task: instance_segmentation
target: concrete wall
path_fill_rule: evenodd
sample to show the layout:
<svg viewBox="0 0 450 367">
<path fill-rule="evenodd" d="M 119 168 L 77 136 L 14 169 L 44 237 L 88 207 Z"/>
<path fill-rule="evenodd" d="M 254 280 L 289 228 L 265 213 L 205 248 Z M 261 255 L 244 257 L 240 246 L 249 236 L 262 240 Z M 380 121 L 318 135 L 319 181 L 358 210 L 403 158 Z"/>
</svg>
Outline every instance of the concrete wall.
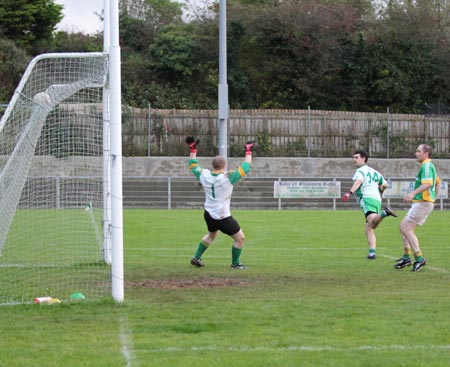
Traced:
<svg viewBox="0 0 450 367">
<path fill-rule="evenodd" d="M 355 170 L 352 158 L 279 158 L 262 158 L 254 157 L 251 177 L 352 177 Z M 137 157 L 135 158 L 123 158 L 123 176 L 137 176 L 141 177 L 152 176 L 162 177 L 173 176 L 191 176 L 187 166 L 188 158 L 184 157 Z M 380 171 L 386 178 L 397 177 L 412 178 L 416 176 L 419 166 L 414 157 L 410 159 L 369 159 L 369 165 Z M 446 180 L 450 178 L 450 160 L 433 160 L 439 175 Z M 228 165 L 230 169 L 236 168 L 244 159 L 230 158 Z M 199 157 L 200 165 L 210 168 L 212 157 L 205 158 Z"/>
<path fill-rule="evenodd" d="M 341 183 L 341 194 L 350 187 L 355 168 L 351 158 L 342 159 L 298 158 L 255 158 L 252 170 L 247 178 L 237 185 L 233 194 L 233 208 L 248 209 L 357 209 L 354 203 L 343 203 L 339 200 L 325 199 L 306 200 L 302 199 L 288 199 L 281 201 L 273 197 L 273 178 L 280 177 L 293 180 L 312 179 L 328 179 L 337 178 Z M 201 208 L 204 200 L 202 189 L 189 171 L 187 157 L 172 157 L 130 158 L 123 158 L 123 183 L 124 207 L 129 208 L 178 209 Z M 34 157 L 33 167 L 29 175 L 39 177 L 44 181 L 35 181 L 45 184 L 59 185 L 62 179 L 55 180 L 56 177 L 79 177 L 83 185 L 84 176 L 100 178 L 102 174 L 101 165 L 101 157 L 89 158 L 72 157 L 68 158 L 43 157 Z M 413 180 L 419 167 L 414 159 L 370 159 L 369 164 L 381 171 L 386 178 Z M 450 160 L 435 160 L 440 176 L 447 182 L 450 178 Z M 229 168 L 235 168 L 244 160 L 240 159 L 229 159 Z M 209 168 L 212 157 L 200 158 L 200 164 Z M 408 206 L 395 198 L 393 204 L 397 210 Z M 444 209 L 450 209 L 450 200 L 446 199 L 440 203 Z M 60 196 L 65 197 L 64 191 L 66 186 L 58 186 L 62 190 Z M 66 197 L 71 198 L 74 193 L 70 192 Z"/>
<path fill-rule="evenodd" d="M 276 158 L 254 157 L 252 166 L 251 177 L 352 177 L 355 170 L 352 158 Z M 187 167 L 188 157 L 123 157 L 123 177 L 157 177 L 192 176 Z M 62 159 L 51 157 L 35 157 L 30 176 L 69 176 L 92 175 L 93 169 L 101 177 L 101 158 L 82 158 L 74 157 Z M 403 178 L 413 178 L 417 173 L 419 166 L 414 157 L 410 159 L 369 159 L 369 165 L 380 171 L 386 178 L 392 177 Z M 439 175 L 446 180 L 450 179 L 450 159 L 437 159 L 433 161 L 437 168 Z M 244 158 L 229 158 L 228 169 L 233 169 L 239 166 Z M 211 165 L 212 157 L 199 157 L 200 164 L 208 169 Z"/>
</svg>

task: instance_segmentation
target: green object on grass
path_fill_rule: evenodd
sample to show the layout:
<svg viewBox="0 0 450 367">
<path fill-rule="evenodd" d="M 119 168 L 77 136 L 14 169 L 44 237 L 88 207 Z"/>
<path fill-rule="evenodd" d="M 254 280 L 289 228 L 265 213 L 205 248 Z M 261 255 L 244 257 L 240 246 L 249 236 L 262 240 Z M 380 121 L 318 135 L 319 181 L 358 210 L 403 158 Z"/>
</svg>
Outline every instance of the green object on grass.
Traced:
<svg viewBox="0 0 450 367">
<path fill-rule="evenodd" d="M 85 295 L 80 292 L 75 292 L 71 295 L 71 299 L 74 300 L 79 300 L 87 298 L 85 296 Z"/>
</svg>

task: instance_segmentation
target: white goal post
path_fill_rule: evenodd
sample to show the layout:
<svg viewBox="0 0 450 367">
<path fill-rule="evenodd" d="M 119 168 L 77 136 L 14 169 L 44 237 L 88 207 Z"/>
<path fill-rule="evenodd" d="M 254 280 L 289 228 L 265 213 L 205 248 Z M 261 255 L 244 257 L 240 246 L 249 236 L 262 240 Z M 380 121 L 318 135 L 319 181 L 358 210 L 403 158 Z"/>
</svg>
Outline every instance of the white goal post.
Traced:
<svg viewBox="0 0 450 367">
<path fill-rule="evenodd" d="M 63 53 L 41 55 L 32 60 L 0 122 L 0 304 L 30 303 L 37 297 L 48 296 L 68 301 L 73 293 L 81 293 L 89 299 L 94 299 L 111 294 L 115 277 L 111 275 L 112 254 L 111 247 L 112 242 L 110 192 L 111 169 L 105 166 L 111 164 L 109 119 L 103 115 L 109 116 L 108 103 L 103 102 L 108 95 L 104 90 L 108 77 L 108 53 Z"/>
</svg>

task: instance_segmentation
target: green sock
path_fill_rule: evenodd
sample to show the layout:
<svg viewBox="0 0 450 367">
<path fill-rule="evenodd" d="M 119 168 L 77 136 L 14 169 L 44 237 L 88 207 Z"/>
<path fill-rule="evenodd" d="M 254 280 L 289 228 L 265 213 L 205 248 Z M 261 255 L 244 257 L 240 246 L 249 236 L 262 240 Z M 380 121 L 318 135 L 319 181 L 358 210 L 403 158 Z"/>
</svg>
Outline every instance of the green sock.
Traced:
<svg viewBox="0 0 450 367">
<path fill-rule="evenodd" d="M 421 251 L 416 252 L 418 253 L 414 253 L 414 255 L 415 261 L 422 262 L 424 258 Z"/>
<path fill-rule="evenodd" d="M 238 265 L 240 262 L 240 256 L 242 252 L 242 249 L 237 248 L 233 246 L 232 247 L 232 264 L 234 265 Z"/>
<path fill-rule="evenodd" d="M 383 212 L 382 210 L 380 214 L 381 218 L 386 218 L 384 217 L 388 216 L 386 212 L 385 211 L 384 209 Z"/>
<path fill-rule="evenodd" d="M 198 259 L 200 260 L 203 254 L 208 248 L 208 246 L 202 242 L 200 242 L 198 246 L 197 250 L 194 256 Z"/>
<path fill-rule="evenodd" d="M 411 250 L 409 249 L 405 250 L 404 249 L 403 259 L 410 259 L 411 255 Z"/>
<path fill-rule="evenodd" d="M 369 249 L 369 253 L 376 253 L 376 249 Z"/>
</svg>

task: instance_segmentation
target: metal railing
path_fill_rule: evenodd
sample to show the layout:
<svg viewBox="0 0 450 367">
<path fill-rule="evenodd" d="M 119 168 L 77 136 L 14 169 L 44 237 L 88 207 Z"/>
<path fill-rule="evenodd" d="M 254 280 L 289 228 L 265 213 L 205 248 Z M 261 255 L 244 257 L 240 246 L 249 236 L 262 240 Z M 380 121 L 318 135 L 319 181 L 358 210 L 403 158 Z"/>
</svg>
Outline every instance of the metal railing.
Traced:
<svg viewBox="0 0 450 367">
<path fill-rule="evenodd" d="M 350 177 L 247 177 L 233 186 L 232 209 L 260 209 L 283 210 L 310 209 L 337 210 L 345 210 L 358 209 L 358 205 L 352 199 L 344 203 L 341 199 L 342 195 L 353 185 Z M 203 209 L 204 195 L 201 184 L 192 176 L 148 177 L 136 176 L 123 177 L 123 208 L 150 209 Z M 19 208 L 49 209 L 70 208 L 85 208 L 87 204 L 101 207 L 101 202 L 89 203 L 92 191 L 101 187 L 101 177 L 75 176 L 68 177 L 52 176 L 28 177 L 28 186 L 47 187 L 46 191 L 39 194 L 40 201 L 26 201 L 28 192 L 19 204 Z M 303 194 L 308 190 L 308 186 L 320 182 L 333 184 L 333 198 L 328 194 L 322 195 L 315 190 L 311 190 L 313 197 L 301 197 L 289 198 L 274 195 L 274 185 L 287 181 L 295 182 L 301 182 L 304 189 Z M 444 198 L 438 199 L 437 204 L 441 210 L 450 210 L 450 199 L 448 199 L 448 179 L 441 179 L 447 191 L 443 193 Z M 396 209 L 404 209 L 409 208 L 411 204 L 403 202 L 401 197 L 383 199 L 384 203 L 392 206 Z M 413 178 L 393 178 L 386 178 L 391 181 L 412 182 Z"/>
<path fill-rule="evenodd" d="M 232 200 L 232 209 L 266 209 L 281 210 L 304 209 L 347 210 L 358 209 L 357 205 L 352 199 L 344 203 L 340 198 L 352 185 L 351 178 L 331 177 L 310 178 L 288 177 L 247 177 L 235 185 Z M 123 177 L 124 208 L 171 209 L 203 209 L 204 197 L 203 190 L 199 182 L 193 177 Z M 285 181 L 301 181 L 340 181 L 340 197 L 336 198 L 274 198 L 274 182 Z M 397 199 L 383 199 L 384 203 L 391 205 L 397 209 L 404 209 L 409 208 L 410 204 Z M 438 199 L 437 204 L 441 210 L 450 210 L 450 199 Z M 393 178 L 386 178 L 393 181 L 414 181 L 414 178 Z"/>
</svg>

